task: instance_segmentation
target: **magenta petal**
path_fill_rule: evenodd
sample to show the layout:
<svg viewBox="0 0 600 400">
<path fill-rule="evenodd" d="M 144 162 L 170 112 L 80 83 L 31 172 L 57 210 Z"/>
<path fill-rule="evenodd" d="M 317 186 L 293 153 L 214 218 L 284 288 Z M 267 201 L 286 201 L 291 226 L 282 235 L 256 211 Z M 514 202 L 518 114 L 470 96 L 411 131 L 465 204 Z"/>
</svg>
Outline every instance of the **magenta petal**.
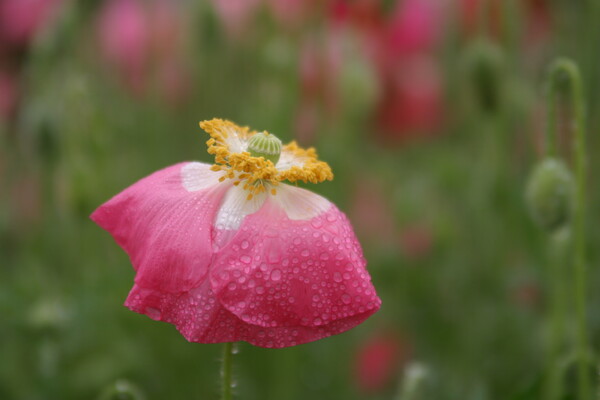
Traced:
<svg viewBox="0 0 600 400">
<path fill-rule="evenodd" d="M 355 326 L 379 309 L 381 303 L 371 282 L 361 248 L 345 215 L 333 205 L 325 212 L 310 220 L 290 220 L 282 209 L 269 199 L 262 209 L 246 218 L 238 232 L 229 244 L 217 252 L 210 273 L 212 288 L 221 304 L 247 324 L 250 330 L 254 326 L 287 333 L 278 333 L 270 339 L 275 347 L 291 346 L 291 332 L 296 331 L 298 336 L 293 340 L 296 344 L 343 332 Z M 251 343 L 256 343 L 256 338 L 252 338 Z"/>
<path fill-rule="evenodd" d="M 267 348 L 280 348 L 298 345 L 331 336 L 345 331 L 361 323 L 373 313 L 367 312 L 346 319 L 335 321 L 317 328 L 309 327 L 262 327 L 246 323 L 222 306 L 213 293 L 208 280 L 204 280 L 199 288 L 180 294 L 162 292 L 142 288 L 137 285 L 132 289 L 125 304 L 133 311 L 150 316 L 151 318 L 173 324 L 188 341 L 202 343 L 215 343 L 245 341 L 254 345 Z"/>
<path fill-rule="evenodd" d="M 100 207 L 91 215 L 91 219 L 111 234 L 119 245 L 127 252 L 137 273 L 135 279 L 137 286 L 162 292 L 178 293 L 185 292 L 200 285 L 205 278 L 212 258 L 211 229 L 216 212 L 227 185 L 216 185 L 197 191 L 188 191 L 183 187 L 181 172 L 186 163 L 181 163 L 161 170 L 139 181 L 114 197 Z"/>
</svg>

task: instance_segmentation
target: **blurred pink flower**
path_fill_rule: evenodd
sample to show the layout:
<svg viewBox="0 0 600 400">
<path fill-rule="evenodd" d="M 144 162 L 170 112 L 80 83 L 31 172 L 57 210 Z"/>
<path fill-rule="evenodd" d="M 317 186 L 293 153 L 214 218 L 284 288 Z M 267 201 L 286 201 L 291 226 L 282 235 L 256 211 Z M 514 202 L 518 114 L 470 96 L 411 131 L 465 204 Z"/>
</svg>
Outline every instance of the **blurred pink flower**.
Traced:
<svg viewBox="0 0 600 400">
<path fill-rule="evenodd" d="M 0 0 L 0 40 L 8 43 L 13 46 L 21 47 L 29 43 L 37 33 L 41 29 L 55 16 L 57 9 L 62 0 Z"/>
<path fill-rule="evenodd" d="M 293 143 L 283 147 L 274 135 L 253 132 L 227 121 L 215 119 L 200 124 L 210 134 L 209 153 L 215 155 L 216 165 L 193 162 L 182 163 L 160 170 L 129 187 L 98 208 L 90 218 L 112 234 L 119 245 L 129 254 L 136 272 L 135 283 L 125 303 L 132 310 L 175 325 L 188 341 L 204 343 L 245 341 L 261 347 L 278 348 L 297 345 L 341 333 L 360 324 L 379 309 L 381 302 L 371 282 L 361 248 L 347 218 L 333 203 L 309 191 L 283 182 L 309 181 L 314 183 L 333 178 L 329 166 L 316 158 L 314 150 L 303 150 Z M 275 148 L 280 148 L 280 160 L 264 160 Z M 251 157 L 247 151 L 258 152 L 261 156 Z"/>
<path fill-rule="evenodd" d="M 184 50 L 184 43 L 185 37 L 189 34 L 186 22 L 182 17 L 179 9 L 174 6 L 171 0 L 155 0 L 147 10 L 149 19 L 151 42 L 151 52 L 153 57 L 158 60 L 166 60 L 168 63 L 170 57 L 179 58 L 179 56 Z"/>
<path fill-rule="evenodd" d="M 10 119 L 14 114 L 16 112 L 18 100 L 20 95 L 19 90 L 18 78 L 13 74 L 0 70 L 0 120 L 5 119 Z"/>
<path fill-rule="evenodd" d="M 348 7 L 338 6 L 335 15 L 337 20 L 348 21 L 362 36 L 366 58 L 372 60 L 379 80 L 379 96 L 375 113 L 376 124 L 384 139 L 390 143 L 401 143 L 410 138 L 430 135 L 436 131 L 442 119 L 443 109 L 443 84 L 442 77 L 434 57 L 434 53 L 442 37 L 443 11 L 442 2 L 431 0 L 404 0 L 395 2 L 391 16 L 386 16 L 380 4 L 369 0 L 362 0 Z"/>
<path fill-rule="evenodd" d="M 186 26 L 179 9 L 171 2 L 164 0 L 156 0 L 145 2 L 138 0 L 108 0 L 100 12 L 97 25 L 100 48 L 105 59 L 117 72 L 129 90 L 136 95 L 146 95 L 153 82 L 161 98 L 174 107 L 187 98 L 191 77 L 185 63 L 184 41 L 186 34 Z"/>
<path fill-rule="evenodd" d="M 138 0 L 107 0 L 100 12 L 98 23 L 98 30 L 101 50 L 107 61 L 113 64 L 121 74 L 128 87 L 136 94 L 141 94 L 145 88 L 146 84 L 147 64 L 149 60 L 150 42 L 151 38 L 150 25 L 144 4 Z"/>
<path fill-rule="evenodd" d="M 247 33 L 252 21 L 256 14 L 257 10 L 261 3 L 261 0 L 211 0 L 216 13 L 224 27 L 227 33 L 232 38 L 238 39 L 242 38 L 245 33 Z"/>
<path fill-rule="evenodd" d="M 405 0 L 397 3 L 389 24 L 387 51 L 394 54 L 405 56 L 411 54 L 432 51 L 438 43 L 441 32 L 441 23 L 442 21 L 439 0 Z"/>
<path fill-rule="evenodd" d="M 296 119 L 294 128 L 296 137 L 304 144 L 310 144 L 314 139 L 323 114 L 331 117 L 337 110 L 337 78 L 340 62 L 336 38 L 330 31 L 321 37 L 311 36 L 304 39 L 300 50 L 299 67 L 300 96 L 296 112 Z"/>
<path fill-rule="evenodd" d="M 355 361 L 355 381 L 361 391 L 367 393 L 373 393 L 378 392 L 386 388 L 398 374 L 400 370 L 409 360 L 411 356 L 410 344 L 398 333 L 390 332 L 378 332 L 361 344 L 358 350 Z"/>
<path fill-rule="evenodd" d="M 390 74 L 382 85 L 383 91 L 376 114 L 377 124 L 384 140 L 391 143 L 402 143 L 415 137 L 431 136 L 439 127 L 443 118 L 443 84 L 440 72 L 434 59 L 430 57 L 412 57 L 405 60 L 404 64 L 398 66 L 394 74 Z"/>
</svg>

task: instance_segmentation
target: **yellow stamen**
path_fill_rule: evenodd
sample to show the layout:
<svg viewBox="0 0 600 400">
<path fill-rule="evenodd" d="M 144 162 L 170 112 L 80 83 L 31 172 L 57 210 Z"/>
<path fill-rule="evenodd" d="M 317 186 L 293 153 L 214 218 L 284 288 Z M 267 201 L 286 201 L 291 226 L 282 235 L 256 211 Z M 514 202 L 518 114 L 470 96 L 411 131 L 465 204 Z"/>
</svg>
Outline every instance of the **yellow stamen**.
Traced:
<svg viewBox="0 0 600 400">
<path fill-rule="evenodd" d="M 282 148 L 282 158 L 286 155 L 302 165 L 295 165 L 280 172 L 273 163 L 263 157 L 252 157 L 249 152 L 232 152 L 227 139 L 236 140 L 244 144 L 258 132 L 252 131 L 247 127 L 240 127 L 230 121 L 219 119 L 212 120 L 200 122 L 200 127 L 212 137 L 207 141 L 208 153 L 215 156 L 215 164 L 210 169 L 214 171 L 222 171 L 226 173 L 218 180 L 236 179 L 235 185 L 244 180 L 244 189 L 250 191 L 249 200 L 252 195 L 266 191 L 265 184 L 277 186 L 279 182 L 286 180 L 293 183 L 298 181 L 316 183 L 333 179 L 333 174 L 329 165 L 325 162 L 318 160 L 315 148 L 304 149 L 298 146 L 296 142 L 291 142 Z M 271 193 L 275 194 L 276 190 L 272 188 Z"/>
</svg>

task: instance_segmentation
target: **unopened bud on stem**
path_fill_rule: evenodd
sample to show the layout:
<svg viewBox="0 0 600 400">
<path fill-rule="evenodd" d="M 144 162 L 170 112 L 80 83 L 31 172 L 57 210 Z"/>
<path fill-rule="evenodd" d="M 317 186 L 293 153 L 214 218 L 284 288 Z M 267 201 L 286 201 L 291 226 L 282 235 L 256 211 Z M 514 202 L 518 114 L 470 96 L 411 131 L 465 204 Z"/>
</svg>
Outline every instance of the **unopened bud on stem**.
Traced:
<svg viewBox="0 0 600 400">
<path fill-rule="evenodd" d="M 537 165 L 529 179 L 527 187 L 526 196 L 527 201 L 534 220 L 544 229 L 550 232 L 555 232 L 561 228 L 566 227 L 569 223 L 571 218 L 574 199 L 574 183 L 572 175 L 567 166 L 560 160 L 553 158 L 548 158 Z"/>
<path fill-rule="evenodd" d="M 502 79 L 503 57 L 501 50 L 493 43 L 482 40 L 471 44 L 465 55 L 466 70 L 469 87 L 473 98 L 477 105 L 482 111 L 492 113 L 497 111 L 501 107 L 503 86 Z"/>
</svg>

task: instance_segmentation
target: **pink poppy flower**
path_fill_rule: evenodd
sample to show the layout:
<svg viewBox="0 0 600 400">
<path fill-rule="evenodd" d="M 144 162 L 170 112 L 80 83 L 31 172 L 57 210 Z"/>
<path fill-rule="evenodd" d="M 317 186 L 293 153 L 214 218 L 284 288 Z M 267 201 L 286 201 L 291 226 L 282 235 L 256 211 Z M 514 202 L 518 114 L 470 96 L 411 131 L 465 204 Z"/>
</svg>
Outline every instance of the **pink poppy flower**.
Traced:
<svg viewBox="0 0 600 400">
<path fill-rule="evenodd" d="M 118 72 L 122 75 L 123 79 L 134 93 L 140 93 L 144 91 L 146 75 L 146 67 L 150 53 L 151 31 L 144 4 L 136 0 L 109 0 L 104 5 L 100 12 L 98 23 L 98 35 L 102 54 L 108 62 L 115 66 Z"/>
<path fill-rule="evenodd" d="M 443 82 L 440 72 L 432 58 L 428 57 L 414 57 L 406 60 L 404 65 L 398 67 L 396 72 L 383 87 L 383 95 L 379 102 L 376 119 L 384 140 L 391 143 L 402 143 L 412 139 L 433 136 L 437 131 L 443 119 L 444 110 L 443 97 Z"/>
<path fill-rule="evenodd" d="M 278 138 L 265 132 L 258 133 L 224 120 L 214 119 L 200 124 L 210 135 L 208 152 L 215 155 L 215 165 L 193 162 L 186 162 L 165 168 L 139 181 L 98 208 L 90 218 L 112 234 L 116 241 L 129 255 L 136 273 L 135 283 L 125 303 L 132 310 L 175 325 L 188 341 L 206 343 L 245 341 L 258 346 L 277 348 L 301 344 L 343 332 L 359 324 L 379 309 L 381 303 L 370 280 L 361 248 L 345 215 L 333 203 L 318 195 L 282 181 L 320 183 L 333 177 L 329 165 L 317 159 L 314 149 L 303 150 L 293 142 L 282 147 Z"/>
<path fill-rule="evenodd" d="M 261 0 L 211 0 L 214 9 L 227 34 L 233 39 L 242 39 L 248 32 L 252 22 L 261 4 Z"/>
<path fill-rule="evenodd" d="M 405 0 L 397 5 L 390 22 L 388 36 L 389 43 L 387 44 L 388 50 L 396 54 L 406 55 L 430 51 L 434 49 L 438 42 L 441 35 L 441 8 L 437 1 L 423 0 Z"/>
<path fill-rule="evenodd" d="M 355 377 L 355 381 L 359 389 L 364 393 L 374 393 L 379 392 L 386 388 L 392 381 L 402 367 L 410 360 L 412 351 L 410 344 L 407 340 L 397 333 L 391 332 L 378 332 L 369 338 L 360 346 L 356 355 L 354 370 Z"/>
<path fill-rule="evenodd" d="M 40 30 L 44 28 L 47 23 L 54 19 L 57 10 L 62 0 L 0 0 L 0 39 L 18 47 L 27 45 Z"/>
</svg>

